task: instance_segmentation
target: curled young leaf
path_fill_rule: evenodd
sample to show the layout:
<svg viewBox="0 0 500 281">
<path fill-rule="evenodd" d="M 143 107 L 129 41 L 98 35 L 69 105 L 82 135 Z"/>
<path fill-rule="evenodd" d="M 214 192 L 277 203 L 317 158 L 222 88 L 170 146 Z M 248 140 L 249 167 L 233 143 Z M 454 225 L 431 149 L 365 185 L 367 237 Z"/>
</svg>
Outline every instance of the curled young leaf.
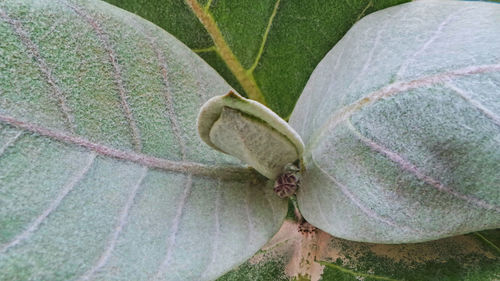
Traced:
<svg viewBox="0 0 500 281">
<path fill-rule="evenodd" d="M 300 210 L 308 221 L 335 236 L 351 240 L 386 243 L 416 242 L 435 239 L 480 230 L 500 227 L 500 51 L 500 5 L 494 3 L 459 1 L 418 1 L 379 11 L 360 20 L 319 64 L 310 79 L 290 119 L 290 123 L 302 136 L 306 144 L 304 158 L 306 170 L 297 196 Z"/>
<path fill-rule="evenodd" d="M 231 91 L 227 95 L 211 98 L 201 109 L 198 118 L 198 131 L 202 140 L 215 149 L 234 156 L 248 164 L 263 175 L 270 179 L 275 179 L 282 173 L 285 166 L 299 160 L 304 150 L 304 146 L 300 137 L 289 125 L 276 114 L 258 102 L 247 99 Z"/>
</svg>

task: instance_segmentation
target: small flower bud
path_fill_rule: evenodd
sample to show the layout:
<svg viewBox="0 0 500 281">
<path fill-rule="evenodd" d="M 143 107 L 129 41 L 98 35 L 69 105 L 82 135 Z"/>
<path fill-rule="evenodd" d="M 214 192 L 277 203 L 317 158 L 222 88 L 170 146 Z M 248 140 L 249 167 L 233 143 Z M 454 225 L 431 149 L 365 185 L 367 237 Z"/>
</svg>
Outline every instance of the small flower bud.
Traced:
<svg viewBox="0 0 500 281">
<path fill-rule="evenodd" d="M 300 181 L 298 176 L 294 173 L 292 172 L 288 172 L 282 174 L 276 179 L 274 187 L 274 192 L 281 198 L 289 197 L 295 193 L 298 187 Z"/>
</svg>

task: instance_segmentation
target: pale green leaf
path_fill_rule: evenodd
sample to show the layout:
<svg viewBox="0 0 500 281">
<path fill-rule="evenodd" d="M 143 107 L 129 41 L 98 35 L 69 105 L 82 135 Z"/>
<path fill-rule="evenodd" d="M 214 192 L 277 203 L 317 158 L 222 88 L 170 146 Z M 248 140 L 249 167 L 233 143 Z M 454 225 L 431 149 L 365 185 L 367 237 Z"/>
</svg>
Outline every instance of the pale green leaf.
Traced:
<svg viewBox="0 0 500 281">
<path fill-rule="evenodd" d="M 211 97 L 229 92 L 230 88 L 215 71 L 175 38 L 159 28 L 134 15 L 99 1 L 6 0 L 0 3 L 0 280 L 211 280 L 249 258 L 277 231 L 286 213 L 286 203 L 272 193 L 272 184 L 231 157 L 216 151 L 203 143 L 197 134 L 196 117 L 202 104 Z"/>
<path fill-rule="evenodd" d="M 292 115 L 290 123 L 302 137 L 306 145 L 305 155 L 306 171 L 298 197 L 299 208 L 308 221 L 335 236 L 351 240 L 384 243 L 398 243 L 424 241 L 481 230 L 500 227 L 500 51 L 500 5 L 494 3 L 455 1 L 420 1 L 387 9 L 368 16 L 357 23 L 320 63 L 311 77 Z"/>
<path fill-rule="evenodd" d="M 355 22 L 365 15 L 378 10 L 409 1 L 407 0 L 312 0 L 304 1 L 265 0 L 106 0 L 109 2 L 144 17 L 168 31 L 194 50 L 212 66 L 241 94 L 263 103 L 285 119 L 289 117 L 297 100 L 314 68 L 324 56 Z"/>
</svg>

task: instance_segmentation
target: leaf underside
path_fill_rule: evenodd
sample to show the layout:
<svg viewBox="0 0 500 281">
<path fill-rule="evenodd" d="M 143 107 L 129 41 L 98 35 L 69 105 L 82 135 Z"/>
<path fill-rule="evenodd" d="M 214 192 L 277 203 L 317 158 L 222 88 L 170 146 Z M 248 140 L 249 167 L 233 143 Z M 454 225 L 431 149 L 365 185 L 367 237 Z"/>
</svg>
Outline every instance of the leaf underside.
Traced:
<svg viewBox="0 0 500 281">
<path fill-rule="evenodd" d="M 423 1 L 398 6 L 367 16 L 354 26 L 316 68 L 289 122 L 302 137 L 306 146 L 305 158 L 307 171 L 298 198 L 300 209 L 308 221 L 335 236 L 352 240 L 382 243 L 399 243 L 425 241 L 500 226 L 500 179 L 497 174 L 500 169 L 500 54 L 495 51 L 500 44 L 500 6 L 495 3 L 451 1 Z"/>
<path fill-rule="evenodd" d="M 201 142 L 196 131 L 196 117 L 200 106 L 212 96 L 225 93 L 231 89 L 216 72 L 176 39 L 162 30 L 138 17 L 99 1 L 9 1 L 0 2 L 0 142 L 0 280 L 7 280 L 173 280 L 212 280 L 250 257 L 277 231 L 286 213 L 286 202 L 276 197 L 265 180 L 232 158 L 215 151 Z"/>
<path fill-rule="evenodd" d="M 391 0 L 323 1 L 317 0 L 307 1 L 307 5 L 299 1 L 266 0 L 262 1 L 242 0 L 206 0 L 197 2 L 196 0 L 145 1 L 127 0 L 107 0 L 108 2 L 135 13 L 153 22 L 177 37 L 196 52 L 213 67 L 240 93 L 265 104 L 283 118 L 288 118 L 310 75 L 316 65 L 353 24 L 363 16 L 381 9 L 406 2 L 408 0 Z"/>
</svg>

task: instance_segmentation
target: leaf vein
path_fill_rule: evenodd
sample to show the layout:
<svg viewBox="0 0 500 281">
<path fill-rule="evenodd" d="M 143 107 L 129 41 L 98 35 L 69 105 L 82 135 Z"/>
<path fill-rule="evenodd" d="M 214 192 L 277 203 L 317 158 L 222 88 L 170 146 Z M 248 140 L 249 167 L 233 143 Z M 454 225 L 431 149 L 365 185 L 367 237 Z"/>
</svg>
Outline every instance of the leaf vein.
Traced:
<svg viewBox="0 0 500 281">
<path fill-rule="evenodd" d="M 117 59 L 117 55 L 110 43 L 108 36 L 97 21 L 88 13 L 82 8 L 65 1 L 64 4 L 85 20 L 92 28 L 94 30 L 102 44 L 108 56 L 108 58 L 112 66 L 114 79 L 119 94 L 122 110 L 129 125 L 131 131 L 132 143 L 136 152 L 140 152 L 142 149 L 142 143 L 139 128 L 138 128 L 131 109 L 127 99 L 127 94 L 122 77 L 121 67 Z"/>
<path fill-rule="evenodd" d="M 431 37 L 424 43 L 420 49 L 419 49 L 406 60 L 401 66 L 396 75 L 396 77 L 400 77 L 404 75 L 405 74 L 407 69 L 411 63 L 415 62 L 417 57 L 427 50 L 430 45 L 438 38 L 445 26 L 449 24 L 452 19 L 457 16 L 457 14 L 464 12 L 466 10 L 470 10 L 467 8 L 463 9 L 461 9 L 453 13 L 452 13 L 442 21 Z"/>
<path fill-rule="evenodd" d="M 29 52 L 32 57 L 36 60 L 38 67 L 45 79 L 47 84 L 49 84 L 52 89 L 53 97 L 56 101 L 60 109 L 65 120 L 66 125 L 70 131 L 74 132 L 75 126 L 75 122 L 72 113 L 71 109 L 68 107 L 66 97 L 63 92 L 60 88 L 55 81 L 54 77 L 51 70 L 46 62 L 41 55 L 38 46 L 29 38 L 31 37 L 27 30 L 24 29 L 22 25 L 19 21 L 9 17 L 4 10 L 0 9 L 0 17 L 11 26 L 13 30 L 20 39 L 20 40 Z"/>
<path fill-rule="evenodd" d="M 164 98 L 165 103 L 167 111 L 167 115 L 172 125 L 172 129 L 180 147 L 182 160 L 185 161 L 187 157 L 186 152 L 186 144 L 182 136 L 182 129 L 179 123 L 176 112 L 175 113 L 173 98 L 171 93 L 171 89 L 168 77 L 168 73 L 167 66 L 164 55 L 158 47 L 154 39 L 149 35 L 145 33 L 150 41 L 153 49 L 155 51 L 161 72 L 164 86 L 165 87 Z"/>
<path fill-rule="evenodd" d="M 335 184 L 339 187 L 341 192 L 356 206 L 364 213 L 368 216 L 372 218 L 394 227 L 403 229 L 408 230 L 412 232 L 419 232 L 419 231 L 408 226 L 403 225 L 399 225 L 398 223 L 393 220 L 389 218 L 383 217 L 374 211 L 367 207 L 363 205 L 363 204 L 354 194 L 350 192 L 348 188 L 337 180 L 334 176 L 330 175 L 327 171 L 322 168 L 313 155 L 312 156 L 312 160 L 316 167 Z"/>
<path fill-rule="evenodd" d="M 72 190 L 84 177 L 90 169 L 95 160 L 96 154 L 90 153 L 86 164 L 83 169 L 78 172 L 75 176 L 71 178 L 69 182 L 65 185 L 63 189 L 57 196 L 50 204 L 48 208 L 33 221 L 27 229 L 18 235 L 12 240 L 4 245 L 0 245 L 0 254 L 5 252 L 9 249 L 17 245 L 29 237 L 32 233 L 36 231 L 39 227 L 45 220 L 51 214 L 57 209 L 63 200 Z"/>
<path fill-rule="evenodd" d="M 148 170 L 147 167 L 143 167 L 141 173 L 137 182 L 133 187 L 131 192 L 123 208 L 120 213 L 118 222 L 112 234 L 111 238 L 108 242 L 103 253 L 100 257 L 96 264 L 80 277 L 78 280 L 88 280 L 97 272 L 106 265 L 111 255 L 115 248 L 120 234 L 127 223 L 127 219 L 131 208 Z"/>
<path fill-rule="evenodd" d="M 194 162 L 168 160 L 130 151 L 124 151 L 89 141 L 81 137 L 67 134 L 63 132 L 52 130 L 30 123 L 18 120 L 12 117 L 0 114 L 0 122 L 13 126 L 32 133 L 47 137 L 56 141 L 71 145 L 76 145 L 85 148 L 103 156 L 132 162 L 152 168 L 183 173 L 191 173 L 197 175 L 206 176 L 230 180 L 239 180 L 253 178 L 258 179 L 259 175 L 253 170 L 239 166 L 217 165 L 210 166 Z"/>
<path fill-rule="evenodd" d="M 211 46 L 209 47 L 196 49 L 192 49 L 193 52 L 198 53 L 213 52 L 211 51 L 216 52 L 217 52 L 217 50 L 216 46 Z"/>
<path fill-rule="evenodd" d="M 368 4 L 364 7 L 360 14 L 358 15 L 355 21 L 356 22 L 360 20 L 361 18 L 365 16 L 365 14 L 369 8 L 373 6 L 373 0 L 370 0 Z M 348 2 L 349 4 L 349 1 Z"/>
<path fill-rule="evenodd" d="M 482 104 L 480 102 L 476 101 L 470 97 L 470 95 L 463 90 L 457 87 L 457 86 L 450 82 L 446 82 L 445 85 L 447 87 L 454 91 L 455 93 L 461 97 L 467 102 L 493 121 L 497 126 L 500 126 L 500 117 L 493 112 L 488 109 Z"/>
<path fill-rule="evenodd" d="M 1 156 L 5 153 L 6 149 L 13 145 L 19 138 L 23 133 L 23 131 L 20 131 L 10 139 L 1 147 L 0 148 L 0 156 Z"/>
<path fill-rule="evenodd" d="M 241 85 L 249 97 L 265 105 L 266 104 L 265 99 L 252 74 L 248 74 L 232 51 L 225 40 L 214 19 L 210 12 L 204 10 L 196 0 L 185 0 L 187 4 L 205 28 L 213 40 L 218 52 L 217 52 Z"/>
<path fill-rule="evenodd" d="M 484 73 L 499 72 L 500 70 L 500 64 L 490 64 L 488 65 L 480 65 L 470 66 L 446 72 L 443 72 L 428 76 L 423 77 L 409 81 L 405 81 L 395 82 L 368 94 L 354 102 L 340 109 L 329 119 L 323 125 L 314 135 L 308 145 L 308 148 L 314 147 L 322 138 L 325 134 L 334 129 L 337 125 L 346 120 L 355 113 L 369 105 L 371 105 L 382 99 L 390 97 L 411 90 L 431 86 L 437 84 L 442 84 L 453 79 L 453 78 Z"/>
<path fill-rule="evenodd" d="M 204 8 L 204 11 L 207 12 L 208 12 L 210 8 L 213 1 L 214 0 L 208 0 Z"/>
<path fill-rule="evenodd" d="M 314 197 L 316 200 L 317 205 L 316 206 L 318 210 L 319 214 L 321 218 L 328 226 L 333 227 L 332 223 L 327 219 L 325 214 L 324 214 L 320 197 L 320 192 L 318 192 L 322 189 L 318 188 L 317 187 Z M 300 215 L 300 212 L 299 213 Z"/>
<path fill-rule="evenodd" d="M 213 236 L 213 238 L 214 242 L 212 247 L 212 251 L 209 263 L 207 265 L 204 271 L 201 275 L 201 279 L 207 279 L 206 276 L 208 272 L 212 267 L 216 260 L 217 254 L 218 245 L 220 233 L 220 222 L 219 215 L 220 211 L 221 189 L 221 183 L 219 179 L 218 184 L 218 185 L 215 192 L 216 194 L 215 206 L 214 217 L 215 221 L 214 226 L 215 232 Z"/>
<path fill-rule="evenodd" d="M 478 232 L 474 232 L 474 236 L 475 235 L 481 239 L 481 240 L 487 244 L 492 248 L 498 253 L 500 253 L 500 248 L 491 241 L 484 236 Z"/>
<path fill-rule="evenodd" d="M 177 208 L 176 214 L 172 222 L 172 230 L 168 238 L 167 243 L 167 251 L 164 259 L 160 266 L 158 271 L 156 275 L 157 279 L 164 274 L 165 274 L 168 269 L 172 256 L 175 245 L 180 223 L 184 209 L 192 188 L 192 175 L 188 174 L 183 193 Z"/>
<path fill-rule="evenodd" d="M 253 73 L 259 62 L 263 53 L 266 42 L 274 19 L 277 13 L 280 3 L 281 0 L 277 0 L 275 4 L 274 8 L 270 17 L 264 33 L 262 41 L 256 57 L 253 64 L 252 65 L 247 71 L 247 73 Z"/>
<path fill-rule="evenodd" d="M 395 163 L 402 169 L 413 175 L 420 180 L 440 191 L 448 194 L 484 209 L 500 212 L 500 207 L 480 199 L 468 194 L 463 194 L 450 187 L 446 186 L 438 180 L 426 175 L 416 166 L 405 159 L 401 156 L 385 147 L 364 136 L 354 127 L 350 121 L 346 120 L 346 122 L 351 131 L 364 143 L 373 150 L 384 155 L 389 159 Z"/>
<path fill-rule="evenodd" d="M 254 232 L 255 232 L 252 220 L 252 217 L 250 207 L 250 198 L 252 191 L 250 187 L 250 182 L 248 182 L 247 187 L 247 192 L 245 200 L 245 210 L 247 222 L 248 232 L 248 237 L 247 249 L 252 246 L 252 245 L 254 238 Z"/>
</svg>

